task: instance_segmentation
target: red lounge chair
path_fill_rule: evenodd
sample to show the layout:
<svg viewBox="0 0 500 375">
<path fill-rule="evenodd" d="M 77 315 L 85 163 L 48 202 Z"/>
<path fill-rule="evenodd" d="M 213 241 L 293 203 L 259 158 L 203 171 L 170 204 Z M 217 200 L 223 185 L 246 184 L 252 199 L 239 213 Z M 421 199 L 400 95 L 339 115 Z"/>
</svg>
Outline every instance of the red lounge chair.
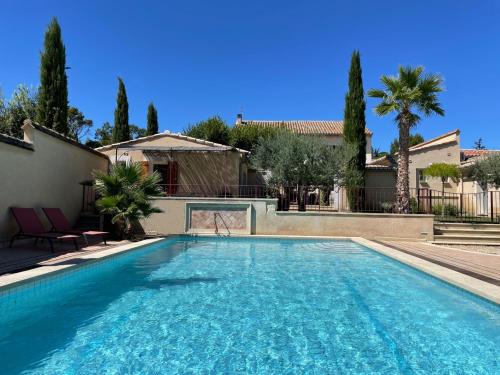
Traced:
<svg viewBox="0 0 500 375">
<path fill-rule="evenodd" d="M 51 251 L 54 252 L 53 245 L 53 240 L 72 240 L 75 246 L 76 250 L 78 250 L 78 246 L 77 239 L 81 236 L 75 235 L 61 235 L 60 233 L 46 232 L 33 208 L 27 208 L 11 207 L 11 211 L 20 229 L 18 233 L 11 237 L 9 246 L 12 247 L 14 240 L 21 237 L 35 238 L 35 246 L 39 239 L 47 239 L 50 245 Z"/>
<path fill-rule="evenodd" d="M 83 236 L 87 244 L 88 244 L 87 236 L 101 236 L 104 243 L 106 245 L 105 235 L 109 234 L 108 232 L 98 231 L 87 231 L 79 230 L 72 228 L 69 222 L 63 212 L 58 208 L 42 208 L 43 211 L 52 225 L 52 231 L 59 233 L 79 235 Z"/>
</svg>

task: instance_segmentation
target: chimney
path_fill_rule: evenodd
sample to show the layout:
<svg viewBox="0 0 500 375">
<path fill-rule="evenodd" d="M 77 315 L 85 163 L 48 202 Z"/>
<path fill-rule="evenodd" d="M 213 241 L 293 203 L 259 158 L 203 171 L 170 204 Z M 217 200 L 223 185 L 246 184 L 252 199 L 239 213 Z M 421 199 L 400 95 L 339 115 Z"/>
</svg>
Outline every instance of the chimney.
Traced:
<svg viewBox="0 0 500 375">
<path fill-rule="evenodd" d="M 238 113 L 236 117 L 236 123 L 234 124 L 238 125 L 241 125 L 243 116 L 241 113 Z"/>
<path fill-rule="evenodd" d="M 34 144 L 35 138 L 35 129 L 31 120 L 30 119 L 26 119 L 23 123 L 22 127 L 21 127 L 24 133 L 24 135 L 23 140 L 28 143 Z"/>
</svg>

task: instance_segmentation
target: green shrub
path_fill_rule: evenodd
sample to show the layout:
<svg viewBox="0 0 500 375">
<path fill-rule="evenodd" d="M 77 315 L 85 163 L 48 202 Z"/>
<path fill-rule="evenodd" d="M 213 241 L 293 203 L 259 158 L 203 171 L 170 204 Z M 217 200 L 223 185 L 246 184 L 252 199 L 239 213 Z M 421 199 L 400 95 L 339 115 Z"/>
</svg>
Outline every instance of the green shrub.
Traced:
<svg viewBox="0 0 500 375">
<path fill-rule="evenodd" d="M 450 216 L 454 217 L 459 215 L 459 211 L 457 207 L 453 205 L 449 204 L 445 204 L 444 207 L 444 216 Z M 437 204 L 432 206 L 432 212 L 434 215 L 441 216 L 443 215 L 443 207 L 441 204 Z"/>
<path fill-rule="evenodd" d="M 418 207 L 418 203 L 416 199 L 412 197 L 410 200 L 410 211 L 412 214 L 416 214 L 419 213 Z"/>
<path fill-rule="evenodd" d="M 384 213 L 389 213 L 393 212 L 393 208 L 394 204 L 393 202 L 381 202 L 380 205 Z"/>
</svg>

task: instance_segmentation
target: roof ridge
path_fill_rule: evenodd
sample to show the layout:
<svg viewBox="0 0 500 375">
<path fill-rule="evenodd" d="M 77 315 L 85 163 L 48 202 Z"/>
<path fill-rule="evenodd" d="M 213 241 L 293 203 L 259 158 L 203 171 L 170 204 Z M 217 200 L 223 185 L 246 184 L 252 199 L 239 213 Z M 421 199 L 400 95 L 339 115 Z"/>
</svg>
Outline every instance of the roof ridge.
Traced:
<svg viewBox="0 0 500 375">
<path fill-rule="evenodd" d="M 335 120 L 274 120 L 238 119 L 235 126 L 246 125 L 250 125 L 274 127 L 281 126 L 291 131 L 299 134 L 322 135 L 342 135 L 343 133 L 344 121 L 339 119 Z M 365 127 L 365 134 L 370 136 L 374 133 L 367 127 Z"/>
<path fill-rule="evenodd" d="M 462 148 L 459 150 L 464 151 L 469 151 L 486 152 L 500 152 L 500 149 L 487 149 L 479 150 L 472 148 Z"/>
<path fill-rule="evenodd" d="M 434 142 L 438 140 L 446 137 L 450 135 L 455 134 L 459 135 L 460 134 L 460 130 L 458 129 L 454 129 L 456 130 L 453 130 L 443 134 L 431 139 L 418 144 L 413 146 L 409 148 L 409 151 L 419 148 L 428 144 Z"/>
<path fill-rule="evenodd" d="M 138 142 L 155 138 L 167 137 L 171 137 L 179 139 L 183 139 L 197 143 L 199 143 L 210 146 L 220 147 L 224 147 L 228 149 L 234 149 L 242 153 L 248 153 L 249 151 L 222 144 L 202 139 L 192 137 L 179 133 L 173 133 L 169 131 L 164 132 L 155 134 L 147 136 L 141 137 L 131 140 L 120 142 L 115 143 L 103 146 L 95 149 L 98 150 L 108 150 L 118 146 L 137 143 Z"/>
<path fill-rule="evenodd" d="M 294 120 L 261 120 L 247 119 L 243 119 L 242 122 L 246 122 L 251 121 L 256 122 L 254 121 L 263 122 L 343 122 L 343 120 L 310 120 L 306 119 Z"/>
</svg>

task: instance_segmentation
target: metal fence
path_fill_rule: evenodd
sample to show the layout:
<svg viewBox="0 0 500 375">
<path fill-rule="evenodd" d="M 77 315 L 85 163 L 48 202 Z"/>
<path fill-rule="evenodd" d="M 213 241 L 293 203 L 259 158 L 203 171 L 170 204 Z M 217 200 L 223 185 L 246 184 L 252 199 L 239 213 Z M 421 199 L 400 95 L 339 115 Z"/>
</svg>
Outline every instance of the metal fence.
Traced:
<svg viewBox="0 0 500 375">
<path fill-rule="evenodd" d="M 190 197 L 206 197 L 229 198 L 272 198 L 276 197 L 275 189 L 264 185 L 211 185 L 189 184 L 170 184 L 168 185 L 160 185 L 161 188 L 165 196 Z"/>
<path fill-rule="evenodd" d="M 276 198 L 278 202 L 277 211 L 313 211 L 393 213 L 396 199 L 396 188 L 365 188 L 348 190 L 344 188 L 321 186 L 290 186 L 274 187 L 262 185 L 162 185 L 165 196 L 190 197 L 247 198 Z M 464 194 L 460 193 L 443 193 L 439 191 L 428 189 L 410 189 L 410 212 L 415 214 L 419 213 L 434 214 L 437 220 L 444 221 L 469 222 L 481 222 L 500 223 L 500 191 Z"/>
<path fill-rule="evenodd" d="M 441 221 L 456 222 L 475 222 L 500 223 L 500 191 L 488 191 L 477 193 L 452 193 L 426 189 L 419 189 L 416 196 L 413 201 L 413 205 L 417 212 L 430 213 L 436 215 L 436 219 Z"/>
</svg>

